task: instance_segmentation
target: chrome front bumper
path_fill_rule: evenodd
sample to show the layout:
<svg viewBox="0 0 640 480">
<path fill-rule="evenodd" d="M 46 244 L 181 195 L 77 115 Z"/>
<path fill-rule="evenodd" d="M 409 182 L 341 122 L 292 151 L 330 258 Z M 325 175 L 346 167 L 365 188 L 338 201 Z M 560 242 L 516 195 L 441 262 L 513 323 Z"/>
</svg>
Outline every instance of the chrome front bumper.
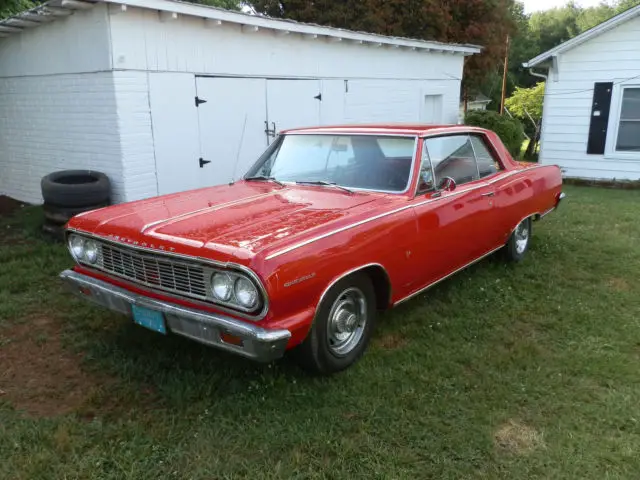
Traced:
<svg viewBox="0 0 640 480">
<path fill-rule="evenodd" d="M 173 333 L 181 335 L 202 343 L 212 346 L 262 362 L 267 362 L 282 357 L 291 334 L 288 330 L 269 330 L 222 315 L 192 309 L 140 295 L 108 283 L 71 270 L 65 270 L 59 275 L 70 291 L 80 297 L 117 312 L 130 316 L 132 304 L 164 313 L 167 329 Z M 220 337 L 224 334 L 241 339 L 241 344 L 227 343 Z"/>
</svg>

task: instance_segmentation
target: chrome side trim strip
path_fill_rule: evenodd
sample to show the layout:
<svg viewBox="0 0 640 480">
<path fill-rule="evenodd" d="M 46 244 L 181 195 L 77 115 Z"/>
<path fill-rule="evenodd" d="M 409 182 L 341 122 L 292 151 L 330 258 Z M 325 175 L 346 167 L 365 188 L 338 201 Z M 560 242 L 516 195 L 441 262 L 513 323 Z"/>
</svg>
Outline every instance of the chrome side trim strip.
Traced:
<svg viewBox="0 0 640 480">
<path fill-rule="evenodd" d="M 223 269 L 234 270 L 241 272 L 248 276 L 257 286 L 262 296 L 264 305 L 260 312 L 254 316 L 241 311 L 228 308 L 220 304 L 212 302 L 207 304 L 226 312 L 251 320 L 257 321 L 261 320 L 266 316 L 269 306 L 269 300 L 266 289 L 260 278 L 252 269 L 240 264 L 229 262 L 221 262 L 197 256 L 191 256 L 173 252 L 162 251 L 119 242 L 112 239 L 73 228 L 67 228 L 66 235 L 72 232 L 87 237 L 94 238 L 100 241 L 109 243 L 121 248 L 129 248 L 141 251 L 147 254 L 177 258 L 184 261 L 201 263 L 201 264 Z M 161 294 L 167 295 L 166 291 L 157 289 L 133 282 L 127 282 L 140 287 L 144 287 Z M 121 278 L 110 274 L 99 269 L 94 270 L 102 272 L 105 275 L 121 280 Z M 193 302 L 195 299 L 185 296 L 178 297 Z M 82 266 L 89 269 L 94 269 L 93 266 L 82 263 Z"/>
<path fill-rule="evenodd" d="M 494 253 L 499 250 L 503 248 L 503 246 L 499 246 L 501 247 L 496 248 L 481 256 L 469 263 L 433 282 L 415 292 L 410 294 L 394 303 L 393 306 L 394 307 L 422 293 L 426 290 L 438 284 L 470 266 L 478 262 Z"/>
<path fill-rule="evenodd" d="M 266 257 L 267 261 L 317 241 L 342 232 L 379 219 L 391 215 L 410 209 L 446 199 L 481 188 L 483 188 L 511 177 L 523 171 L 521 170 L 515 170 L 498 178 L 475 185 L 470 188 L 462 189 L 457 189 L 452 192 L 445 195 L 400 207 L 391 211 L 382 213 L 366 219 L 353 223 L 311 238 L 285 248 L 270 254 Z M 530 167 L 533 168 L 540 168 L 538 167 Z"/>
<path fill-rule="evenodd" d="M 322 303 L 326 295 L 331 288 L 338 282 L 348 276 L 359 271 L 367 268 L 372 266 L 379 267 L 384 271 L 387 278 L 389 278 L 387 270 L 379 263 L 368 263 L 352 269 L 345 272 L 340 275 L 332 280 L 329 285 L 325 288 L 321 295 L 317 304 L 316 311 L 317 315 L 318 308 Z M 314 316 L 314 322 L 315 320 L 315 314 Z"/>
<path fill-rule="evenodd" d="M 553 207 L 549 209 L 542 213 L 537 216 L 537 220 L 541 220 L 542 219 L 546 216 L 554 211 L 557 207 Z"/>
</svg>

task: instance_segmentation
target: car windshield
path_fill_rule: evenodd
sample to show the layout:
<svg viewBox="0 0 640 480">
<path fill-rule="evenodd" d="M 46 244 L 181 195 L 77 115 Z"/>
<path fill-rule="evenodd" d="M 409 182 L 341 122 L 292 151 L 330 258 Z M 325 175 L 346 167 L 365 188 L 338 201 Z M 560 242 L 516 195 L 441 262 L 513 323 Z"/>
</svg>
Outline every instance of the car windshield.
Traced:
<svg viewBox="0 0 640 480">
<path fill-rule="evenodd" d="M 416 139 L 412 137 L 365 135 L 290 134 L 281 137 L 272 145 L 245 177 L 247 179 L 258 179 L 284 182 L 311 183 L 321 185 L 344 187 L 348 189 L 359 189 L 390 192 L 403 192 L 408 188 Z"/>
</svg>

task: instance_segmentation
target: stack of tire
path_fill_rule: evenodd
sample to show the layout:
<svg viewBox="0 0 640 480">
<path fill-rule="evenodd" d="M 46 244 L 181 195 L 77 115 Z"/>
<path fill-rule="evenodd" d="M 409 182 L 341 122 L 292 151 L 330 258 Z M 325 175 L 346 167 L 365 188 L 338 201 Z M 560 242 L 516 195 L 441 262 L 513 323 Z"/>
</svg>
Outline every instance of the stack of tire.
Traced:
<svg viewBox="0 0 640 480">
<path fill-rule="evenodd" d="M 75 215 L 109 205 L 111 188 L 109 178 L 104 174 L 99 172 L 87 170 L 65 170 L 52 173 L 42 178 L 41 183 L 42 196 L 44 200 L 44 221 L 43 230 L 57 238 L 62 238 L 64 234 L 64 226 Z"/>
</svg>

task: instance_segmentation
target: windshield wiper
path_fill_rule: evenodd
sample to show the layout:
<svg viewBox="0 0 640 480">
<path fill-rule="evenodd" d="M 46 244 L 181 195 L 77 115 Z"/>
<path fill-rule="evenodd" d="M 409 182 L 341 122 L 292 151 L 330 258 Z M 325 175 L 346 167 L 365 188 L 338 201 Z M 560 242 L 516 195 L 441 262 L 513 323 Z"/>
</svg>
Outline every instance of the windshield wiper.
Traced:
<svg viewBox="0 0 640 480">
<path fill-rule="evenodd" d="M 245 181 L 267 181 L 275 183 L 282 187 L 286 186 L 284 184 L 273 177 L 265 176 L 259 175 L 261 176 L 253 176 L 244 178 Z"/>
<path fill-rule="evenodd" d="M 346 187 L 339 185 L 334 182 L 320 181 L 295 181 L 296 184 L 306 185 L 310 185 L 329 186 L 340 189 L 350 194 L 354 194 L 354 191 Z"/>
</svg>

